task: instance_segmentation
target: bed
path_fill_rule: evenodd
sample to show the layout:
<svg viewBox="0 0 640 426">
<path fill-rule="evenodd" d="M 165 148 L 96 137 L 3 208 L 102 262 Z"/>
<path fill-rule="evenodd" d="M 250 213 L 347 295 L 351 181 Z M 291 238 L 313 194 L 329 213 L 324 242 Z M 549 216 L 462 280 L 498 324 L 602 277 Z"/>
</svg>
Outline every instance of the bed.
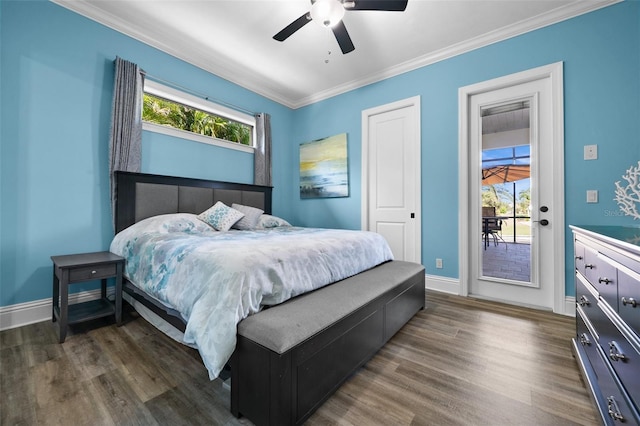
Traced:
<svg viewBox="0 0 640 426">
<path fill-rule="evenodd" d="M 254 414 L 256 377 L 264 376 L 259 368 L 256 374 L 245 374 L 261 364 L 254 362 L 262 356 L 285 358 L 316 341 L 324 341 L 324 347 L 331 347 L 331 341 L 356 340 L 371 341 L 362 357 L 346 367 L 335 369 L 342 375 L 327 387 L 332 392 L 353 371 L 363 363 L 424 305 L 424 269 L 419 265 L 394 262 L 389 248 L 383 238 L 373 232 L 326 230 L 295 227 L 271 215 L 271 187 L 125 172 L 116 172 L 117 191 L 116 214 L 116 234 L 110 250 L 127 258 L 124 289 L 126 300 L 160 318 L 163 323 L 159 328 L 167 333 L 166 325 L 183 333 L 182 340 L 198 349 L 212 379 L 218 376 L 227 362 L 232 366 L 232 413 L 247 416 L 257 424 L 297 423 L 306 418 L 330 393 L 314 396 L 306 413 L 294 415 L 297 397 L 302 391 L 278 393 L 287 386 L 280 382 L 270 384 L 274 390 L 270 394 L 271 405 Z M 226 206 L 261 211 L 257 224 L 243 230 L 214 231 L 200 219 L 221 202 Z M 265 333 L 256 331 L 277 321 L 271 337 L 289 339 L 296 334 L 294 328 L 319 329 L 312 332 L 305 331 L 285 351 L 267 352 L 263 355 L 236 347 L 237 341 L 263 351 L 268 344 L 259 343 Z M 351 295 L 356 287 L 358 294 L 365 293 L 358 305 L 344 307 L 344 300 L 333 301 L 341 291 Z M 353 327 L 362 315 L 367 318 L 380 318 L 360 331 Z M 309 322 L 308 315 L 317 309 L 324 314 L 324 323 Z M 231 309 L 215 304 L 225 298 L 234 299 L 235 306 Z M 369 282 L 379 282 L 379 293 L 367 295 Z M 223 295 L 218 289 L 222 284 L 232 289 L 232 296 Z M 291 406 L 275 418 L 273 406 Z M 344 311 L 335 319 L 331 318 L 332 308 Z M 198 240 L 198 249 L 192 249 L 190 240 Z M 266 368 L 277 365 L 272 360 L 265 363 Z M 212 305 L 199 309 L 205 299 Z M 278 377 L 297 377 L 295 372 Z M 380 330 L 380 337 L 370 338 Z M 347 350 L 343 343 L 337 350 Z M 341 240 L 348 244 L 334 245 Z M 231 269 L 220 273 L 229 264 Z M 327 369 L 324 363 L 318 371 Z"/>
</svg>

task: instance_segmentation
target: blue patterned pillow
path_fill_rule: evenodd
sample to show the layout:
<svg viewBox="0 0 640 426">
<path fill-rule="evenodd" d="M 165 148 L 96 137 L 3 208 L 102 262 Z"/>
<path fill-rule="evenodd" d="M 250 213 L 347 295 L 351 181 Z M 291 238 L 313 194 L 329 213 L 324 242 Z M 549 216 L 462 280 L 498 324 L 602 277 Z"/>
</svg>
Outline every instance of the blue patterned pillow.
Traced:
<svg viewBox="0 0 640 426">
<path fill-rule="evenodd" d="M 198 218 L 219 231 L 228 231 L 231 227 L 234 224 L 244 216 L 244 214 L 228 206 L 219 201 L 207 210 L 199 215 Z"/>
</svg>

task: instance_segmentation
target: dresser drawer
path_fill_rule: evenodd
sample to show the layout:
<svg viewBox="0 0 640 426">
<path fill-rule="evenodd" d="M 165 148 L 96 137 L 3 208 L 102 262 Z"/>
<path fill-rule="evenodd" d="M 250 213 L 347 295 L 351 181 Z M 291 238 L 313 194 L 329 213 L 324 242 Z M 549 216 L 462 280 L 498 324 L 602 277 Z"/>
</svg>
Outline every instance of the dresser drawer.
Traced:
<svg viewBox="0 0 640 426">
<path fill-rule="evenodd" d="M 602 352 L 602 348 L 597 347 L 597 360 L 592 361 L 592 366 L 598 378 L 598 382 L 603 401 L 601 402 L 604 410 L 608 415 L 607 419 L 609 424 L 615 425 L 619 424 L 624 425 L 629 425 L 638 424 L 637 410 L 628 403 L 624 395 L 624 390 L 621 389 L 618 381 L 608 365 L 606 358 L 607 355 Z"/>
<path fill-rule="evenodd" d="M 640 364 L 640 354 L 613 323 L 609 322 L 608 324 L 600 324 L 599 332 L 600 336 L 599 343 L 608 358 L 610 363 L 632 399 L 636 401 L 640 401 Z"/>
<path fill-rule="evenodd" d="M 632 271 L 621 267 L 618 271 L 618 312 L 620 316 L 636 333 L 640 335 L 640 275 Z"/>
<path fill-rule="evenodd" d="M 617 270 L 610 262 L 612 261 L 605 260 L 604 256 L 589 248 L 585 248 L 585 276 L 590 283 L 596 288 L 600 296 L 616 311 L 618 305 L 617 300 L 618 296 L 617 291 L 616 276 Z"/>
<path fill-rule="evenodd" d="M 106 278 L 115 276 L 116 272 L 116 265 L 112 263 L 111 264 L 88 266 L 90 267 L 83 267 L 70 269 L 69 274 L 69 282 L 86 281 L 96 279 Z"/>
<path fill-rule="evenodd" d="M 598 329 L 600 323 L 609 321 L 608 318 L 598 305 L 598 294 L 595 288 L 594 288 L 587 282 L 585 278 L 578 274 L 576 274 L 576 305 L 579 306 L 586 319 L 591 323 L 596 333 L 599 333 Z M 599 338 L 596 334 L 595 339 Z"/>
<path fill-rule="evenodd" d="M 576 317 L 577 339 L 578 344 L 580 344 L 584 350 L 589 360 L 592 365 L 599 361 L 597 350 L 598 343 L 596 338 L 592 334 L 588 327 L 586 325 L 581 308 L 578 308 Z"/>
<path fill-rule="evenodd" d="M 585 250 L 585 246 L 580 241 L 576 240 L 574 246 L 574 250 L 575 268 L 583 274 L 584 274 L 584 266 L 585 262 L 584 260 Z"/>
</svg>

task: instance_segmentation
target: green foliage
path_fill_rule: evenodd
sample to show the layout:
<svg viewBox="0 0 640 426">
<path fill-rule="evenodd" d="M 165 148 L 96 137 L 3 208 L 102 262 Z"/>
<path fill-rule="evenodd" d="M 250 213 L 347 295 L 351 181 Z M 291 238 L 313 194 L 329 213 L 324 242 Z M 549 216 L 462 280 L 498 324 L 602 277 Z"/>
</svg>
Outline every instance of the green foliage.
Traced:
<svg viewBox="0 0 640 426">
<path fill-rule="evenodd" d="M 482 205 L 496 207 L 496 213 L 501 216 L 509 216 L 513 215 L 514 197 L 512 183 L 504 184 L 488 185 L 482 186 Z M 529 210 L 531 198 L 530 191 L 530 187 L 519 192 L 517 200 L 515 204 L 516 210 L 516 215 L 526 216 L 529 215 Z"/>
<path fill-rule="evenodd" d="M 215 138 L 250 146 L 251 144 L 251 127 L 243 124 L 171 101 L 144 93 L 143 112 L 142 117 L 144 121 L 150 122 Z"/>
</svg>

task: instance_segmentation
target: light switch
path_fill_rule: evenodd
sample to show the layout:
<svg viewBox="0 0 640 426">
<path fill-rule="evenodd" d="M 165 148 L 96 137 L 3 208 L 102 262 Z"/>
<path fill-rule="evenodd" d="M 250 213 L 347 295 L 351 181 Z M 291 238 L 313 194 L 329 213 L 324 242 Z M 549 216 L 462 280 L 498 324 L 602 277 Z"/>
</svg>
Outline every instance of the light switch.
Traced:
<svg viewBox="0 0 640 426">
<path fill-rule="evenodd" d="M 598 201 L 598 191 L 596 190 L 587 190 L 587 203 L 597 203 Z"/>
<path fill-rule="evenodd" d="M 598 158 L 598 154 L 597 145 L 585 145 L 584 148 L 584 160 L 595 160 Z"/>
</svg>

